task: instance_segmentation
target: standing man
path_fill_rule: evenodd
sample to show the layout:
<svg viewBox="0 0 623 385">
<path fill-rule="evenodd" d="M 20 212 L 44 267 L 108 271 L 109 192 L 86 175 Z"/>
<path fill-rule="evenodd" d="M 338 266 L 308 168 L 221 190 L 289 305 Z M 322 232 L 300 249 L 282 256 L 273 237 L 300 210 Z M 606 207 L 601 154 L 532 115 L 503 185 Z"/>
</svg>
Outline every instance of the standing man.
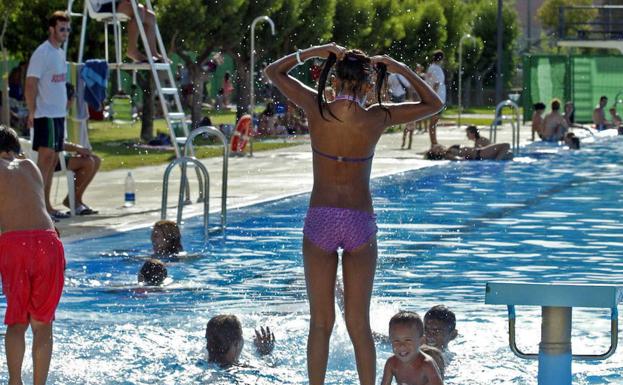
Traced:
<svg viewBox="0 0 623 385">
<path fill-rule="evenodd" d="M 437 50 L 433 53 L 432 62 L 427 71 L 426 75 L 428 82 L 432 87 L 445 105 L 446 101 L 446 93 L 445 76 L 442 67 L 444 58 L 444 54 L 441 50 Z M 433 116 L 430 120 L 429 131 L 429 135 L 431 143 L 431 146 L 438 144 L 436 134 L 436 126 L 441 114 Z"/>
<path fill-rule="evenodd" d="M 38 152 L 37 164 L 43 177 L 46 209 L 53 219 L 67 218 L 69 215 L 54 209 L 50 202 L 50 193 L 53 174 L 58 160 L 58 153 L 63 151 L 67 102 L 66 81 L 66 75 L 67 67 L 64 53 L 61 46 L 66 40 L 70 32 L 69 19 L 63 11 L 55 11 L 48 20 L 48 39 L 37 48 L 31 57 L 27 72 L 25 95 L 28 111 L 28 127 L 34 128 L 33 149 Z"/>
</svg>

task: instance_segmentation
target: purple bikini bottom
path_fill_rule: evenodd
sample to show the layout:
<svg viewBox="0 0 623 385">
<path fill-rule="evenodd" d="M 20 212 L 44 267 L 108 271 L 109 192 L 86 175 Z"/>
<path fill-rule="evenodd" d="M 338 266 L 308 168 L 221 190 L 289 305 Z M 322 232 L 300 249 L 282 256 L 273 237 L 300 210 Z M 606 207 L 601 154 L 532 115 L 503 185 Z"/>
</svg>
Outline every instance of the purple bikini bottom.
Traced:
<svg viewBox="0 0 623 385">
<path fill-rule="evenodd" d="M 303 231 L 304 236 L 315 245 L 327 252 L 335 252 L 339 247 L 343 248 L 345 252 L 349 252 L 363 245 L 377 232 L 376 217 L 374 213 L 363 211 L 343 208 L 327 207 L 310 207 L 308 210 Z"/>
</svg>

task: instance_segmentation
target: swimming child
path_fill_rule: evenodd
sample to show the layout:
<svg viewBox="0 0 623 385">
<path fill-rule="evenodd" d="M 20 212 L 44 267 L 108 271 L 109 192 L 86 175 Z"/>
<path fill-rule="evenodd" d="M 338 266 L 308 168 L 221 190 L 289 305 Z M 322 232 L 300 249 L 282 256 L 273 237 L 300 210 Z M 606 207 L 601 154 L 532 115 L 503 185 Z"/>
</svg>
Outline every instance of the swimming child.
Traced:
<svg viewBox="0 0 623 385">
<path fill-rule="evenodd" d="M 381 385 L 390 385 L 395 377 L 397 383 L 401 385 L 439 385 L 443 384 L 440 372 L 435 360 L 420 350 L 424 340 L 424 325 L 421 318 L 417 313 L 406 311 L 401 311 L 392 317 L 389 323 L 389 335 L 394 355 L 387 360 L 385 366 Z"/>
<path fill-rule="evenodd" d="M 456 318 L 454 313 L 449 308 L 444 305 L 437 305 L 430 308 L 425 314 L 424 319 L 425 341 L 427 345 L 438 348 L 441 352 L 446 352 L 448 348 L 448 344 L 457 337 L 458 333 L 456 329 Z"/>
<path fill-rule="evenodd" d="M 158 257 L 166 257 L 177 254 L 183 251 L 183 248 L 181 242 L 181 233 L 179 227 L 175 222 L 168 220 L 161 220 L 155 223 L 151 235 L 151 239 L 154 255 Z"/>
<path fill-rule="evenodd" d="M 161 286 L 168 275 L 167 269 L 164 263 L 157 259 L 147 259 L 143 265 L 140 270 L 137 278 L 139 283 L 142 283 L 147 286 Z"/>
<path fill-rule="evenodd" d="M 33 384 L 42 384 L 46 382 L 52 354 L 53 340 L 52 326 L 63 289 L 65 262 L 63 246 L 59 239 L 44 203 L 44 189 L 43 180 L 38 168 L 32 161 L 25 159 L 17 159 L 20 149 L 18 137 L 14 130 L 0 125 L 0 272 L 3 290 L 6 297 L 7 305 L 4 322 L 7 326 L 5 340 L 9 384 L 21 384 L 21 371 L 25 347 L 25 333 L 30 325 L 33 335 L 32 357 L 33 361 Z"/>
<path fill-rule="evenodd" d="M 206 329 L 206 334 L 208 357 L 208 362 L 214 362 L 223 367 L 235 365 L 239 365 L 239 360 L 244 344 L 241 323 L 235 315 L 217 315 L 209 320 Z M 260 355 L 268 355 L 273 351 L 275 343 L 275 337 L 273 332 L 271 332 L 269 327 L 261 327 L 260 331 L 255 330 L 254 346 Z"/>
</svg>

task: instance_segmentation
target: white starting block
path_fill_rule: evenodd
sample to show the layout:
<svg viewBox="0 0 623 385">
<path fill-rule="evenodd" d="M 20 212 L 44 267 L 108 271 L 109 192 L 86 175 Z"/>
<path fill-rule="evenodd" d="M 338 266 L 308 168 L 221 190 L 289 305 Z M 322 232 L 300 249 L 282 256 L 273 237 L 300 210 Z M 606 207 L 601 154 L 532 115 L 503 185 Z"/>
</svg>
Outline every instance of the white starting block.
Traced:
<svg viewBox="0 0 623 385">
<path fill-rule="evenodd" d="M 495 282 L 491 282 L 486 285 L 485 304 L 491 304 L 508 305 L 509 331 L 509 345 L 514 354 L 523 359 L 539 359 L 538 380 L 538 385 L 571 385 L 571 365 L 572 359 L 585 360 L 603 360 L 613 355 L 617 348 L 618 334 L 618 311 L 617 306 L 623 298 L 623 289 L 616 286 L 606 285 L 565 285 Z M 577 354 L 572 354 L 571 341 L 572 307 L 605 308 L 611 308 L 611 346 L 605 353 L 597 355 Z M 515 305 L 541 306 L 542 310 L 541 337 L 538 354 L 521 352 L 516 346 L 515 335 Z"/>
</svg>

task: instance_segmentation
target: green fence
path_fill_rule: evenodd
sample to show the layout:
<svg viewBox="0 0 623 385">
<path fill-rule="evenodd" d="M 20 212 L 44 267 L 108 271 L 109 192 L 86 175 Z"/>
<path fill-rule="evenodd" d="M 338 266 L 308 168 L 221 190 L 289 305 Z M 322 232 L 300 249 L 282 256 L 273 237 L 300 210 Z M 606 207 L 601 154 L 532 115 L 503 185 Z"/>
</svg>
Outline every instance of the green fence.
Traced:
<svg viewBox="0 0 623 385">
<path fill-rule="evenodd" d="M 592 111 L 598 103 L 600 96 L 605 95 L 609 98 L 609 105 L 615 105 L 615 98 L 623 89 L 623 56 L 609 55 L 526 55 L 523 60 L 524 78 L 523 106 L 524 120 L 530 120 L 533 111 L 532 107 L 535 102 L 544 102 L 548 107 L 553 98 L 559 98 L 563 103 L 570 100 L 574 102 L 576 111 L 575 116 L 576 121 L 582 123 L 592 122 Z M 617 105 L 620 111 L 621 106 Z"/>
</svg>

